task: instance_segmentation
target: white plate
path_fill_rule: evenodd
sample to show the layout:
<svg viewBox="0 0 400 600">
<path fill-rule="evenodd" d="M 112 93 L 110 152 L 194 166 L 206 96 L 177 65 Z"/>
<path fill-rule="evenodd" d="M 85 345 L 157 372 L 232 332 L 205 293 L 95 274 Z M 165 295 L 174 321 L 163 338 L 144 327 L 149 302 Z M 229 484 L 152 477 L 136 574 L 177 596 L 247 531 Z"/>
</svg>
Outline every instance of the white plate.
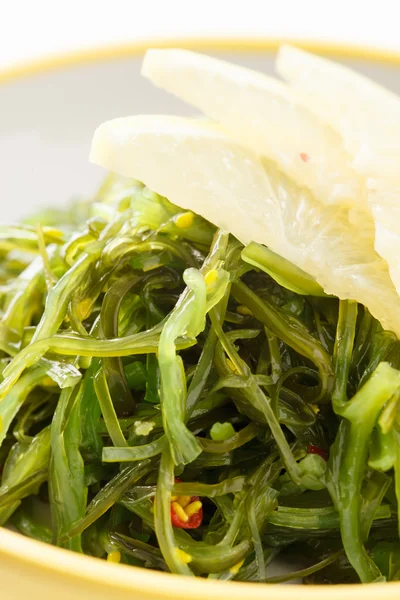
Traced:
<svg viewBox="0 0 400 600">
<path fill-rule="evenodd" d="M 181 102 L 154 87 L 140 76 L 141 51 L 131 56 L 120 56 L 106 53 L 91 53 L 90 60 L 78 64 L 74 61 L 63 60 L 61 66 L 0 80 L 0 222 L 9 222 L 31 213 L 39 207 L 65 204 L 71 197 L 91 195 L 103 176 L 102 170 L 88 163 L 88 155 L 93 132 L 97 125 L 106 119 L 138 113 L 153 113 L 190 114 L 191 110 Z M 238 51 L 213 51 L 211 41 L 204 51 L 269 73 L 273 72 L 273 51 L 249 50 L 251 44 L 238 43 Z M 400 57 L 397 65 L 392 57 L 391 63 L 378 62 L 371 59 L 345 59 L 348 63 L 400 93 Z"/>
</svg>

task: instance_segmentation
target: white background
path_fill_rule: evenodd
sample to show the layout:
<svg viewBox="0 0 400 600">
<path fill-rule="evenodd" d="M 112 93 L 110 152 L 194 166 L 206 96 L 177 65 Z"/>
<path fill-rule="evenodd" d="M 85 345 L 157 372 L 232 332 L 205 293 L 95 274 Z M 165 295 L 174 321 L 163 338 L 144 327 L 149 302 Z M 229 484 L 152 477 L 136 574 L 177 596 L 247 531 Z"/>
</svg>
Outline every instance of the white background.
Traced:
<svg viewBox="0 0 400 600">
<path fill-rule="evenodd" d="M 331 41 L 381 47 L 400 50 L 400 0 L 157 0 L 0 0 L 0 69 L 7 69 L 51 55 L 95 47 L 158 38 L 217 37 L 248 36 L 263 37 L 267 36 Z"/>
</svg>

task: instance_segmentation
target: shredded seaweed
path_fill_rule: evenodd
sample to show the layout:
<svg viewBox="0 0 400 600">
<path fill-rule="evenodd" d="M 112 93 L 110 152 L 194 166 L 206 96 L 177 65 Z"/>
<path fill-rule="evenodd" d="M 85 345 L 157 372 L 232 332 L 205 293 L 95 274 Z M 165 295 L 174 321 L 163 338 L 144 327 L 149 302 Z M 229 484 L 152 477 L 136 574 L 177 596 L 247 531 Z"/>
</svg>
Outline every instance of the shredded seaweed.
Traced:
<svg viewBox="0 0 400 600">
<path fill-rule="evenodd" d="M 236 239 L 191 212 L 184 211 L 139 183 L 110 175 L 93 200 L 76 206 L 72 212 L 43 213 L 28 224 L 0 227 L 0 525 L 15 527 L 24 535 L 89 555 L 157 570 L 215 579 L 276 583 L 302 578 L 305 583 L 370 582 L 400 580 L 400 418 L 400 343 L 359 304 L 327 296 L 310 276 L 259 244 L 241 245 Z M 286 564 L 286 574 L 271 576 L 271 566 L 276 559 Z"/>
</svg>

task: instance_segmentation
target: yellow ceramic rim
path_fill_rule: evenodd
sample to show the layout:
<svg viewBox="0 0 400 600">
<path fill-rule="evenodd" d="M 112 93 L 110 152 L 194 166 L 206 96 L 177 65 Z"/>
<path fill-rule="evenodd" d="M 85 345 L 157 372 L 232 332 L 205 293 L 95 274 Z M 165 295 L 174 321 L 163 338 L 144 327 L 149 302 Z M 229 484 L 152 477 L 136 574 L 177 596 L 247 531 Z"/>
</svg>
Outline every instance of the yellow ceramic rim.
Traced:
<svg viewBox="0 0 400 600">
<path fill-rule="evenodd" d="M 138 42 L 97 47 L 37 59 L 0 70 L 0 83 L 8 83 L 16 79 L 70 67 L 102 61 L 115 60 L 140 55 L 149 47 L 178 47 L 201 51 L 228 51 L 244 53 L 271 52 L 277 49 L 279 45 L 286 42 L 291 43 L 310 51 L 327 55 L 333 55 L 340 58 L 350 58 L 396 65 L 400 64 L 400 51 L 384 49 L 377 47 L 354 45 L 345 43 L 323 42 L 300 39 L 267 38 L 234 38 L 194 38 L 171 40 L 152 39 Z"/>
<path fill-rule="evenodd" d="M 189 582 L 181 576 L 152 571 L 136 567 L 108 563 L 104 569 L 104 561 L 51 546 L 25 537 L 19 534 L 0 528 L 0 554 L 11 564 L 28 565 L 48 574 L 59 577 L 60 581 L 64 578 L 74 578 L 77 583 L 93 584 L 97 587 L 114 592 L 140 592 L 144 597 L 174 600 L 202 600 L 227 596 L 232 600 L 265 600 L 272 587 L 262 584 L 216 581 L 194 578 Z M 225 39 L 206 39 L 152 40 L 115 46 L 103 47 L 60 55 L 16 66 L 0 72 L 0 84 L 6 84 L 25 77 L 85 64 L 125 58 L 140 55 L 149 47 L 181 47 L 203 51 L 225 51 L 253 53 L 274 51 L 284 40 L 309 50 L 326 55 L 400 65 L 400 52 L 345 44 L 306 41 L 297 39 L 285 40 L 274 38 L 262 39 L 242 39 L 238 37 Z M 352 600 L 375 600 L 377 595 L 388 600 L 397 600 L 400 596 L 400 583 L 393 582 L 366 586 L 354 584 L 350 585 L 304 586 L 294 585 L 273 587 L 274 600 L 293 600 L 300 590 L 312 600 L 318 600 L 323 593 L 325 600 L 336 600 L 341 594 L 344 598 L 351 596 Z M 190 594 L 186 592 L 190 584 Z"/>
</svg>

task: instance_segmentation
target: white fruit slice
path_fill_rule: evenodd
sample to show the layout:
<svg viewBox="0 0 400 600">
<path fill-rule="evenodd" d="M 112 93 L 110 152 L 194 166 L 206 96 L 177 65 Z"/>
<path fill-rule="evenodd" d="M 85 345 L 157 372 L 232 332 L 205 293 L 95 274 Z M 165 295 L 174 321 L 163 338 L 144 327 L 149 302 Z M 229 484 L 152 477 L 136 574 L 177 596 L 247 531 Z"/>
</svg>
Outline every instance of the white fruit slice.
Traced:
<svg viewBox="0 0 400 600">
<path fill-rule="evenodd" d="M 208 117 L 222 125 L 225 130 L 242 144 L 258 154 L 272 160 L 300 186 L 309 187 L 316 199 L 327 204 L 341 204 L 349 206 L 365 206 L 365 191 L 357 175 L 349 165 L 349 158 L 344 150 L 339 136 L 328 126 L 321 124 L 311 112 L 295 101 L 295 96 L 284 83 L 266 75 L 204 55 L 180 49 L 152 49 L 147 52 L 143 63 L 142 74 L 158 86 L 174 94 L 199 109 Z"/>
<path fill-rule="evenodd" d="M 196 212 L 222 229 L 229 231 L 245 244 L 254 241 L 264 244 L 314 277 L 326 292 L 344 298 L 354 299 L 365 305 L 384 327 L 400 335 L 400 300 L 389 277 L 386 263 L 377 255 L 367 234 L 357 236 L 354 228 L 349 222 L 347 209 L 335 206 L 325 206 L 314 199 L 310 192 L 295 185 L 271 164 L 263 164 L 256 155 L 229 138 L 217 126 L 189 119 L 148 115 L 117 119 L 102 124 L 95 133 L 90 158 L 92 162 L 128 177 L 136 178 L 177 205 Z"/>
<path fill-rule="evenodd" d="M 399 164 L 400 160 L 400 97 L 368 78 L 342 65 L 291 46 L 284 45 L 280 48 L 276 63 L 276 67 L 280 75 L 290 83 L 300 101 L 325 122 L 331 125 L 342 137 L 346 149 L 353 158 L 353 163 L 357 170 L 369 177 L 388 177 L 400 182 Z"/>
<path fill-rule="evenodd" d="M 388 262 L 391 278 L 400 294 L 400 107 L 400 98 L 388 90 L 369 79 L 341 65 L 289 46 L 285 46 L 280 49 L 277 61 L 277 68 L 280 74 L 291 83 L 300 100 L 318 116 L 333 127 L 342 137 L 346 149 L 353 157 L 353 166 L 367 181 L 368 192 L 367 199 L 375 224 L 375 246 L 377 251 Z"/>
</svg>

